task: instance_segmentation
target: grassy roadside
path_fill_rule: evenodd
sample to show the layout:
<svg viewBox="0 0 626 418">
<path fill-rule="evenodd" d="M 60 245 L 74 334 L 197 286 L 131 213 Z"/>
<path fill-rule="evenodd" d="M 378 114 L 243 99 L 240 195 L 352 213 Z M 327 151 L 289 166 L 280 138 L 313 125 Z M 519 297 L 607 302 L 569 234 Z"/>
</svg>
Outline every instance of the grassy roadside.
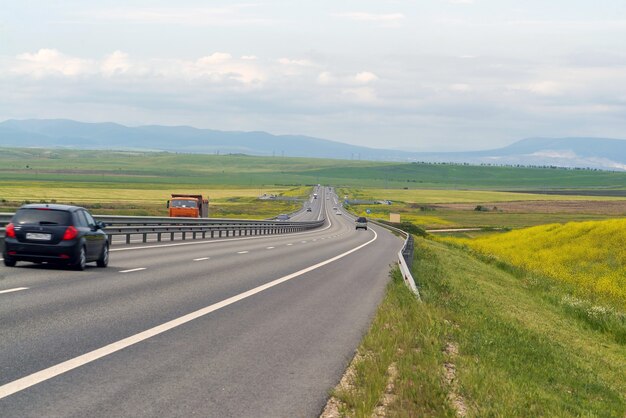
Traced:
<svg viewBox="0 0 626 418">
<path fill-rule="evenodd" d="M 335 390 L 340 416 L 454 416 L 458 411 L 467 416 L 608 416 L 623 417 L 626 412 L 626 345 L 616 342 L 614 336 L 573 317 L 566 306 L 554 302 L 566 296 L 562 287 L 548 286 L 537 277 L 513 272 L 496 264 L 484 261 L 461 248 L 417 238 L 414 274 L 421 287 L 423 303 L 417 303 L 396 271 L 374 321 L 359 350 L 350 381 Z"/>
</svg>

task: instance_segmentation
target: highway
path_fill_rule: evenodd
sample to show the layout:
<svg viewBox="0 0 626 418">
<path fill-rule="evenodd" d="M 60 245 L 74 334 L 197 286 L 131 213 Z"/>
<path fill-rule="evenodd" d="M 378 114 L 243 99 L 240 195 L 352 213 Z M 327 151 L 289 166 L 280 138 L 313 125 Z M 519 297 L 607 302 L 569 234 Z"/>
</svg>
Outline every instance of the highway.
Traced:
<svg viewBox="0 0 626 418">
<path fill-rule="evenodd" d="M 312 231 L 281 235 L 124 245 L 113 246 L 108 269 L 90 266 L 83 272 L 21 262 L 17 268 L 0 267 L 0 417 L 120 417 L 124 416 L 211 417 L 317 417 L 326 403 L 329 391 L 336 385 L 370 323 L 388 281 L 389 265 L 393 263 L 403 241 L 378 226 L 356 231 L 351 217 L 334 213 L 337 197 L 326 188 L 318 188 L 319 197 L 310 201 L 312 212 L 301 212 L 293 218 L 301 220 L 327 218 L 326 226 Z"/>
</svg>

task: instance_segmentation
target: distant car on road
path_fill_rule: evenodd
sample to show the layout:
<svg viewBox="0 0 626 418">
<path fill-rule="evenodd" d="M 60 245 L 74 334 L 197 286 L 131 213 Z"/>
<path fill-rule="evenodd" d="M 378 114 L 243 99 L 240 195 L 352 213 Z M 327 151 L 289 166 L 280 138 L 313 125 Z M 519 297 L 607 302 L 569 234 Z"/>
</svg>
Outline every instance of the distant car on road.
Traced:
<svg viewBox="0 0 626 418">
<path fill-rule="evenodd" d="M 306 210 L 306 212 L 312 212 L 312 208 L 308 207 Z"/>
<path fill-rule="evenodd" d="M 358 217 L 355 222 L 356 227 L 355 229 L 357 230 L 361 228 L 367 230 L 368 228 L 367 223 L 367 219 L 364 217 Z"/>
<path fill-rule="evenodd" d="M 342 214 L 339 210 L 338 212 L 337 210 L 336 215 L 340 215 L 341 217 Z"/>
<path fill-rule="evenodd" d="M 18 261 L 25 261 L 39 263 L 45 262 L 50 263 L 67 264 L 78 270 L 84 270 L 86 263 L 95 261 L 99 267 L 107 267 L 109 259 L 109 245 L 108 238 L 104 230 L 104 223 L 95 221 L 91 214 L 84 208 L 75 206 L 48 204 L 27 204 L 18 209 L 5 229 L 5 247 L 3 252 L 4 264 L 9 267 L 15 266 Z"/>
<path fill-rule="evenodd" d="M 281 214 L 276 217 L 276 219 L 279 221 L 285 221 L 290 219 L 289 215 L 285 214 Z"/>
</svg>

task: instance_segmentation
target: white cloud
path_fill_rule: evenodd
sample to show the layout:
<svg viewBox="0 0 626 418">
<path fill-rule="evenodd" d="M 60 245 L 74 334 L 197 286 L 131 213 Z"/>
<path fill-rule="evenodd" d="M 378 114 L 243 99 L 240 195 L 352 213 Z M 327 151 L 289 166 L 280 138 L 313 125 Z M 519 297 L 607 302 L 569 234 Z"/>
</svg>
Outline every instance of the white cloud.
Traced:
<svg viewBox="0 0 626 418">
<path fill-rule="evenodd" d="M 252 9 L 256 6 L 252 4 L 241 4 L 224 7 L 202 8 L 166 7 L 158 8 L 154 7 L 136 8 L 117 8 L 93 10 L 86 12 L 79 12 L 74 15 L 81 19 L 90 19 L 98 21 L 133 23 L 142 24 L 158 24 L 198 26 L 230 26 L 253 25 L 266 25 L 275 23 L 273 19 L 259 17 L 253 14 L 246 13 L 248 9 Z"/>
<path fill-rule="evenodd" d="M 277 61 L 282 65 L 297 66 L 311 66 L 312 62 L 306 59 L 297 59 L 281 58 Z"/>
<path fill-rule="evenodd" d="M 330 72 L 326 71 L 323 71 L 325 72 L 320 73 L 317 78 L 317 82 L 322 85 L 329 85 L 335 82 L 335 78 L 334 77 Z"/>
<path fill-rule="evenodd" d="M 198 60 L 198 64 L 202 66 L 220 64 L 226 63 L 232 59 L 232 54 L 220 52 L 216 52 L 208 56 L 203 57 Z"/>
<path fill-rule="evenodd" d="M 93 72 L 93 62 L 89 60 L 72 57 L 65 55 L 54 49 L 41 49 L 35 53 L 24 53 L 17 56 L 12 70 L 15 74 L 28 75 L 38 78 L 52 75 L 75 76 L 81 75 Z"/>
<path fill-rule="evenodd" d="M 355 88 L 343 89 L 341 93 L 343 97 L 350 101 L 351 101 L 363 104 L 372 104 L 377 101 L 377 97 L 376 93 L 373 88 L 367 87 L 361 87 Z"/>
<path fill-rule="evenodd" d="M 191 78 L 204 78 L 216 82 L 236 81 L 245 84 L 255 84 L 265 81 L 267 77 L 265 72 L 256 62 L 256 60 L 242 59 L 234 59 L 231 54 L 222 52 L 215 52 L 213 54 L 200 58 L 195 61 L 184 61 L 180 62 L 180 66 L 183 70 L 184 75 Z M 177 68 L 170 68 L 170 76 L 175 78 L 180 75 Z"/>
<path fill-rule="evenodd" d="M 386 26 L 391 27 L 399 26 L 405 18 L 404 14 L 400 13 L 392 13 L 380 14 L 364 12 L 347 12 L 343 13 L 336 13 L 332 14 L 333 17 L 346 19 L 354 21 L 369 22 L 376 23 L 382 26 Z"/>
<path fill-rule="evenodd" d="M 562 91 L 562 87 L 559 83 L 552 81 L 541 81 L 539 82 L 531 83 L 526 86 L 527 89 L 532 92 L 541 95 L 552 96 L 560 94 Z"/>
<path fill-rule="evenodd" d="M 101 70 L 104 76 L 110 77 L 116 75 L 127 73 L 131 69 L 131 65 L 128 58 L 128 54 L 118 50 L 112 53 L 105 58 L 100 66 Z"/>
<path fill-rule="evenodd" d="M 122 75 L 130 77 L 139 77 L 143 79 L 165 77 L 173 79 L 188 79 L 203 78 L 216 82 L 227 82 L 234 81 L 245 84 L 253 84 L 265 81 L 267 77 L 267 71 L 258 62 L 257 58 L 245 57 L 236 60 L 231 54 L 224 52 L 216 52 L 193 61 L 189 60 L 150 60 L 136 64 L 132 63 L 128 54 L 118 50 L 106 56 L 100 60 L 83 59 L 66 55 L 55 49 L 42 49 L 34 53 L 23 53 L 18 55 L 12 60 L 8 60 L 11 73 L 23 76 L 28 76 L 38 79 L 53 76 L 60 76 L 70 79 L 80 77 L 99 77 L 109 78 Z M 0 67 L 0 78 L 3 72 Z"/>
<path fill-rule="evenodd" d="M 449 90 L 453 91 L 454 92 L 459 92 L 464 93 L 472 91 L 472 87 L 470 85 L 463 83 L 456 83 L 449 86 Z"/>
<path fill-rule="evenodd" d="M 375 81 L 379 79 L 374 73 L 365 71 L 366 72 L 360 72 L 355 75 L 355 81 L 358 83 L 366 84 Z"/>
<path fill-rule="evenodd" d="M 368 84 L 373 82 L 379 80 L 378 76 L 372 72 L 366 71 L 361 72 L 351 75 L 335 75 L 328 71 L 324 71 L 317 75 L 317 83 L 321 85 L 357 85 Z"/>
</svg>

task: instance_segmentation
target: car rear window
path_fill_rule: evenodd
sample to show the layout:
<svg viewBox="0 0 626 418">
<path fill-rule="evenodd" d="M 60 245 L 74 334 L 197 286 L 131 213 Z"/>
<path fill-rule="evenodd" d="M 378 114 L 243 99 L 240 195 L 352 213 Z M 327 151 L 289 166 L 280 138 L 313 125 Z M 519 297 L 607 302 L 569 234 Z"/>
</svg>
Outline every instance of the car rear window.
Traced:
<svg viewBox="0 0 626 418">
<path fill-rule="evenodd" d="M 367 222 L 367 219 L 364 217 L 359 217 L 357 220 L 357 222 Z"/>
<path fill-rule="evenodd" d="M 13 221 L 14 224 L 22 224 L 61 225 L 66 226 L 71 224 L 71 213 L 67 211 L 47 209 L 19 209 L 14 216 Z"/>
</svg>

